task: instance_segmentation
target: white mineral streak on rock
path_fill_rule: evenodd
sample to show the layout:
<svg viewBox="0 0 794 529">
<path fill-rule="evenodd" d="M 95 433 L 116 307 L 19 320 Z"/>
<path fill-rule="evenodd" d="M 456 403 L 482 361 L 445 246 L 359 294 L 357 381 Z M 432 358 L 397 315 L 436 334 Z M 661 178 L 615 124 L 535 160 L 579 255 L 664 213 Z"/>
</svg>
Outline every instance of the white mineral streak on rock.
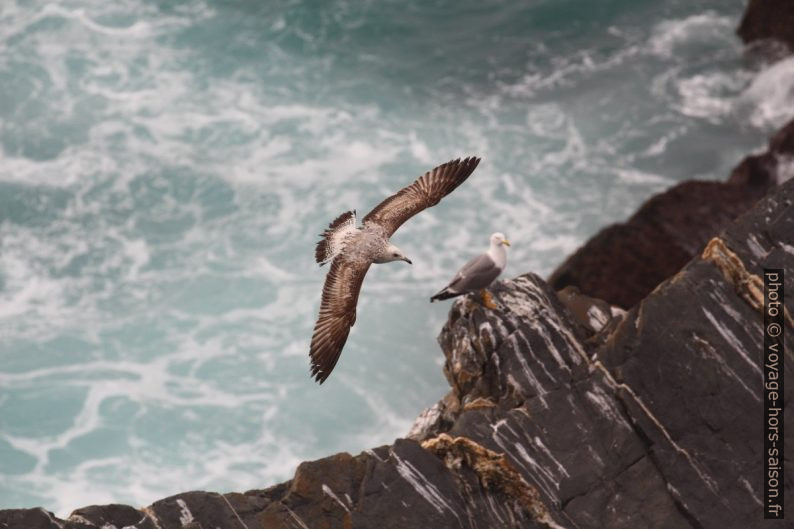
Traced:
<svg viewBox="0 0 794 529">
<path fill-rule="evenodd" d="M 500 525 L 506 525 L 504 520 L 498 511 L 500 506 L 495 503 L 493 494 L 486 494 L 485 497 L 488 504 L 489 508 L 493 515 L 500 523 Z"/>
<path fill-rule="evenodd" d="M 490 321 L 485 321 L 480 324 L 478 331 L 481 342 L 486 335 L 491 346 L 496 346 L 495 334 L 491 325 Z"/>
<path fill-rule="evenodd" d="M 557 492 L 559 492 L 559 479 L 546 467 L 537 462 L 527 451 L 525 447 L 521 443 L 515 442 L 513 447 L 523 461 L 524 461 L 535 471 L 530 473 L 537 478 L 541 478 L 544 483 L 543 488 L 551 498 L 557 498 Z"/>
<path fill-rule="evenodd" d="M 492 438 L 497 445 L 501 448 L 502 452 L 511 456 L 511 460 L 517 463 L 527 474 L 534 477 L 537 484 L 549 498 L 558 498 L 559 483 L 555 482 L 554 478 L 549 471 L 541 466 L 531 457 L 520 443 L 513 443 L 512 447 L 509 446 L 509 441 L 499 432 L 500 428 L 504 427 L 517 438 L 519 437 L 513 429 L 507 423 L 504 418 L 496 423 L 491 425 L 492 429 Z M 515 457 L 516 452 L 520 457 Z"/>
<path fill-rule="evenodd" d="M 247 527 L 243 521 L 238 513 L 229 501 L 225 494 L 220 496 L 224 501 L 229 509 L 234 515 L 236 519 L 239 523 L 241 528 L 246 529 Z M 132 528 L 135 529 L 137 528 Z"/>
<path fill-rule="evenodd" d="M 548 331 L 547 327 L 549 327 L 559 335 L 568 341 L 567 337 L 563 332 L 562 327 L 556 319 L 547 313 L 542 320 L 538 319 L 530 322 L 530 327 L 543 339 L 548 351 L 554 358 L 561 369 L 570 373 L 570 364 L 564 360 L 561 353 L 554 343 Z M 570 360 L 573 365 L 577 365 L 582 361 L 575 355 L 571 355 Z"/>
<path fill-rule="evenodd" d="M 540 288 L 529 279 L 524 277 L 520 277 L 513 280 L 513 288 L 499 294 L 505 305 L 509 310 L 503 313 L 505 318 L 511 320 L 517 329 L 522 325 L 528 325 L 542 337 L 549 351 L 562 369 L 570 370 L 569 364 L 578 365 L 583 361 L 588 361 L 587 356 L 578 341 L 572 334 L 561 322 L 555 312 L 547 310 L 551 303 Z M 549 333 L 549 329 L 563 337 L 570 349 L 576 353 L 570 357 L 570 364 L 564 361 L 561 353 L 555 345 Z M 506 330 L 503 334 L 507 334 Z"/>
<path fill-rule="evenodd" d="M 762 500 L 758 494 L 753 488 L 749 481 L 745 478 L 741 478 L 739 481 L 742 485 L 750 494 L 753 499 L 759 506 L 763 506 Z"/>
<path fill-rule="evenodd" d="M 609 316 L 604 313 L 601 309 L 594 305 L 592 305 L 587 311 L 588 322 L 591 328 L 596 331 L 601 331 L 604 327 L 609 321 Z"/>
<path fill-rule="evenodd" d="M 578 341 L 573 335 L 570 329 L 563 325 L 561 319 L 556 311 L 547 311 L 545 307 L 552 307 L 550 300 L 545 296 L 539 286 L 533 283 L 529 283 L 532 290 L 537 293 L 537 297 L 541 300 L 543 309 L 542 319 L 551 329 L 564 338 L 571 351 L 575 351 L 576 355 L 571 355 L 571 361 L 574 365 L 578 365 L 583 361 L 588 364 L 588 356 Z M 550 350 L 553 354 L 558 350 L 550 343 L 550 337 L 548 337 L 544 328 L 543 330 L 544 340 L 548 341 Z"/>
<path fill-rule="evenodd" d="M 323 483 L 321 488 L 323 492 L 337 502 L 343 509 L 349 513 L 350 511 L 349 507 L 339 498 L 327 484 Z"/>
<path fill-rule="evenodd" d="M 613 317 L 625 317 L 627 313 L 627 311 L 619 307 L 615 306 L 610 306 L 610 310 Z"/>
<path fill-rule="evenodd" d="M 553 319 L 549 317 L 545 322 L 564 338 L 571 351 L 576 353 L 570 357 L 573 364 L 578 365 L 583 362 L 586 364 L 589 363 L 589 357 L 569 328 L 561 324 L 555 315 Z"/>
<path fill-rule="evenodd" d="M 78 514 L 73 514 L 69 516 L 68 521 L 83 524 L 90 525 L 94 525 L 89 520 L 82 516 Z M 62 527 L 62 524 L 58 522 L 50 516 L 48 516 L 51 521 L 60 527 Z M 5 528 L 5 523 L 4 526 Z"/>
<path fill-rule="evenodd" d="M 566 477 L 570 477 L 570 475 L 563 465 L 557 460 L 551 452 L 545 445 L 542 441 L 540 437 L 537 436 L 533 438 L 534 444 L 550 459 L 554 462 L 561 474 Z"/>
<path fill-rule="evenodd" d="M 182 499 L 177 499 L 176 502 L 180 509 L 180 523 L 183 527 L 189 524 L 194 521 L 193 515 L 188 508 L 185 501 Z"/>
<path fill-rule="evenodd" d="M 505 314 L 500 312 L 500 317 L 494 317 L 492 323 L 492 328 L 495 327 L 498 335 L 505 337 L 511 334 L 511 333 L 505 324 L 504 324 L 502 316 Z"/>
<path fill-rule="evenodd" d="M 141 510 L 144 514 L 146 518 L 147 516 L 152 522 L 156 529 L 163 529 L 163 527 L 153 510 L 149 507 L 142 507 Z M 143 523 L 143 519 L 142 521 L 138 523 Z"/>
<path fill-rule="evenodd" d="M 701 465 L 698 461 L 675 441 L 670 433 L 639 396 L 631 387 L 624 383 L 618 383 L 606 367 L 599 361 L 593 363 L 593 366 L 601 371 L 604 375 L 608 384 L 616 390 L 624 390 L 640 408 L 645 415 L 659 430 L 675 450 L 685 458 L 689 464 L 711 491 L 715 494 L 719 493 L 719 488 L 716 482 Z"/>
<path fill-rule="evenodd" d="M 754 256 L 758 259 L 763 259 L 768 253 L 758 241 L 755 234 L 750 234 L 746 242 L 748 248 Z"/>
<path fill-rule="evenodd" d="M 683 497 L 677 489 L 671 484 L 667 481 L 667 488 L 672 497 L 676 499 L 684 508 L 686 512 L 693 512 L 691 507 L 686 503 L 686 497 Z"/>
<path fill-rule="evenodd" d="M 309 529 L 309 528 L 306 524 L 297 514 L 287 507 L 285 505 L 285 507 L 295 522 L 299 525 L 301 529 Z"/>
<path fill-rule="evenodd" d="M 512 373 L 508 373 L 506 377 L 506 381 L 508 386 L 512 388 L 512 392 L 517 395 L 523 395 L 527 392 L 525 390 L 526 388 L 521 384 L 513 377 Z M 540 393 L 532 397 L 537 399 L 541 404 L 544 409 L 548 409 L 549 407 L 544 397 L 545 393 Z M 516 408 L 517 412 L 523 410 L 523 408 Z"/>
<path fill-rule="evenodd" d="M 602 459 L 595 449 L 593 447 L 591 444 L 587 444 L 588 452 L 589 452 L 592 459 L 598 462 L 598 464 L 602 467 L 606 466 L 605 465 Z"/>
<path fill-rule="evenodd" d="M 704 307 L 701 308 L 707 318 L 719 333 L 744 360 L 748 365 L 760 375 L 763 375 L 761 370 L 753 359 L 751 359 L 744 349 L 742 342 L 727 328 Z"/>
<path fill-rule="evenodd" d="M 747 323 L 748 318 L 743 317 L 731 304 L 725 297 L 714 281 L 710 281 L 710 284 L 715 286 L 710 293 L 710 296 L 717 301 L 717 305 L 721 307 L 734 321 L 743 326 Z M 760 334 L 760 327 L 757 332 L 752 334 Z"/>
<path fill-rule="evenodd" d="M 538 519 L 538 521 L 544 524 L 550 528 L 548 529 L 565 529 L 567 528 L 556 523 L 551 517 L 549 513 L 545 513 L 543 516 Z"/>
<path fill-rule="evenodd" d="M 535 355 L 525 334 L 521 333 L 520 337 L 522 341 L 526 346 L 526 350 L 530 353 L 540 366 L 545 374 L 550 380 L 556 384 L 557 382 L 556 378 L 548 371 L 546 367 L 546 363 L 540 358 Z M 569 371 L 566 365 L 565 370 Z"/>
<path fill-rule="evenodd" d="M 536 394 L 542 394 L 547 392 L 540 382 L 535 376 L 524 357 L 520 352 L 517 343 L 518 340 L 517 333 L 513 333 L 507 339 L 513 343 L 513 348 L 520 353 L 515 355 L 530 386 L 534 389 Z"/>
<path fill-rule="evenodd" d="M 491 353 L 490 359 L 491 363 L 494 367 L 497 375 L 497 379 L 501 379 L 501 365 L 498 353 L 495 351 Z"/>
<path fill-rule="evenodd" d="M 528 320 L 537 316 L 537 306 L 527 299 L 527 296 L 516 297 L 516 291 L 521 290 L 525 291 L 530 290 L 526 287 L 532 284 L 522 276 L 513 280 L 513 288 L 507 289 L 500 294 L 509 310 L 507 313 L 511 313 L 521 320 Z"/>
<path fill-rule="evenodd" d="M 69 516 L 68 521 L 78 523 L 80 524 L 93 525 L 89 520 L 82 516 L 78 514 L 73 514 Z M 62 527 L 62 524 L 58 522 L 50 516 L 48 516 L 51 521 L 60 527 Z M 5 528 L 5 523 L 4 526 Z"/>
<path fill-rule="evenodd" d="M 498 422 L 499 427 L 503 427 L 515 437 L 519 437 L 520 433 L 513 428 L 506 419 Z"/>
<path fill-rule="evenodd" d="M 592 391 L 586 391 L 585 396 L 604 416 L 614 423 L 622 426 L 629 430 L 633 429 L 626 419 L 623 414 L 615 405 L 613 397 L 607 395 L 603 388 L 598 386 L 594 386 Z"/>
<path fill-rule="evenodd" d="M 386 462 L 382 458 L 378 456 L 376 452 L 375 452 L 371 449 L 365 449 L 364 452 L 376 459 L 381 463 Z"/>
<path fill-rule="evenodd" d="M 705 357 L 710 360 L 714 360 L 719 364 L 720 368 L 726 375 L 735 380 L 750 394 L 752 398 L 758 402 L 762 401 L 757 391 L 755 391 L 747 385 L 727 363 L 721 354 L 708 342 L 696 336 L 694 339 L 700 346 L 698 350 L 703 352 Z"/>
<path fill-rule="evenodd" d="M 460 518 L 456 512 L 447 500 L 440 492 L 436 486 L 431 482 L 415 467 L 408 461 L 402 459 L 392 450 L 390 450 L 390 455 L 394 459 L 397 471 L 416 491 L 421 496 L 437 510 L 441 515 L 445 509 L 456 517 L 460 524 Z"/>
</svg>

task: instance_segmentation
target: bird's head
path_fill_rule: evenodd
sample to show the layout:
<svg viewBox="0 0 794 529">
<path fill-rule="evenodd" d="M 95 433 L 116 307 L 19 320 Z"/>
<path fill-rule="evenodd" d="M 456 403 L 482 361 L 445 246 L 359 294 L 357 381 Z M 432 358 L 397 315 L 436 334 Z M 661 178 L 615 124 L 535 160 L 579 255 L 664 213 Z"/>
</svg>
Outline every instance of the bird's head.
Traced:
<svg viewBox="0 0 794 529">
<path fill-rule="evenodd" d="M 412 264 L 411 260 L 403 254 L 402 250 L 392 244 L 389 244 L 383 253 L 382 252 L 374 262 L 379 263 L 384 263 L 398 260 L 407 262 L 408 264 Z"/>
<path fill-rule="evenodd" d="M 490 241 L 491 245 L 496 247 L 501 246 L 510 246 L 510 243 L 505 236 L 505 235 L 499 232 L 491 234 Z"/>
</svg>

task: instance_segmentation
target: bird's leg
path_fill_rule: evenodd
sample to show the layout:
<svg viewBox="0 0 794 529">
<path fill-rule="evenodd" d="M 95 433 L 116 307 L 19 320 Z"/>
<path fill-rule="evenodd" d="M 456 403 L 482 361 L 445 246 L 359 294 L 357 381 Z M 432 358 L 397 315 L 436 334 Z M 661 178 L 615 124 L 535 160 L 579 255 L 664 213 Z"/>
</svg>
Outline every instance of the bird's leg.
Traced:
<svg viewBox="0 0 794 529">
<path fill-rule="evenodd" d="M 491 309 L 496 309 L 499 307 L 494 303 L 493 298 L 490 294 L 486 289 L 482 289 L 481 294 L 482 302 L 485 307 Z"/>
</svg>

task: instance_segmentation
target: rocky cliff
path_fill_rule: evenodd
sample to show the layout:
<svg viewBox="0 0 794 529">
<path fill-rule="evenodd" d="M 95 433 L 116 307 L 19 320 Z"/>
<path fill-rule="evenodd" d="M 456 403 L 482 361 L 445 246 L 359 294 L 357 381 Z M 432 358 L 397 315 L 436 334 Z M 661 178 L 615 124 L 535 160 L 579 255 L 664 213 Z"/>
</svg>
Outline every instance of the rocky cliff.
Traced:
<svg viewBox="0 0 794 529">
<path fill-rule="evenodd" d="M 531 273 L 496 285 L 492 291 L 499 308 L 492 311 L 467 298 L 456 301 L 440 337 L 451 393 L 422 415 L 408 438 L 352 456 L 345 453 L 300 465 L 291 481 L 263 490 L 225 494 L 191 492 L 164 499 L 144 509 L 116 505 L 81 508 L 63 521 L 40 509 L 0 511 L 0 528 L 79 528 L 194 529 L 431 527 L 438 528 L 536 527 L 541 528 L 724 528 L 783 527 L 785 523 L 762 520 L 761 355 L 762 329 L 760 277 L 764 267 L 788 269 L 785 290 L 794 293 L 794 178 L 776 188 L 705 247 L 704 251 L 623 316 L 619 316 L 597 335 L 578 324 L 544 281 Z M 786 461 L 786 500 L 794 506 L 794 468 Z M 785 352 L 785 373 L 790 377 L 794 368 L 794 350 L 789 339 Z M 794 296 L 787 297 L 787 330 L 794 333 Z M 786 437 L 787 453 L 794 454 L 794 436 Z M 786 420 L 794 425 L 794 408 L 787 406 Z M 790 403 L 794 388 L 790 383 L 784 399 Z"/>
<path fill-rule="evenodd" d="M 750 207 L 772 187 L 794 175 L 794 119 L 771 138 L 768 149 L 763 153 L 746 157 L 734 170 L 727 182 L 695 181 L 683 182 L 649 199 L 625 222 L 606 227 L 588 241 L 553 272 L 547 281 L 556 289 L 574 285 L 585 293 L 624 308 L 632 307 L 646 296 L 663 280 L 678 272 L 685 264 L 702 250 L 713 235 L 719 232 Z"/>
<path fill-rule="evenodd" d="M 612 229 L 567 261 L 552 279 L 554 286 L 583 285 L 582 276 L 604 290 L 582 289 L 631 310 L 608 315 L 605 304 L 588 301 L 583 311 L 576 310 L 576 297 L 562 296 L 533 273 L 494 285 L 493 294 L 499 308 L 490 311 L 468 297 L 455 302 L 439 339 L 446 360 L 444 371 L 452 389 L 439 403 L 422 413 L 408 437 L 354 456 L 344 453 L 300 465 L 291 481 L 265 489 L 238 493 L 189 492 L 161 500 L 145 508 L 113 505 L 82 507 L 63 520 L 42 509 L 0 510 L 0 529 L 72 529 L 437 528 L 753 528 L 794 527 L 793 523 L 762 520 L 761 364 L 763 291 L 760 277 L 765 266 L 787 270 L 785 292 L 794 292 L 794 179 L 788 179 L 794 150 L 794 121 L 772 139 L 767 153 L 746 158 L 726 183 L 685 183 L 648 202 L 625 228 Z M 786 461 L 785 499 L 790 511 L 794 505 L 794 468 Z M 794 337 L 794 294 L 787 297 L 786 331 Z M 793 385 L 787 384 L 785 420 L 794 425 Z M 790 381 L 794 366 L 794 349 L 789 338 L 783 366 Z M 598 325 L 587 324 L 593 306 L 599 307 Z M 614 261 L 614 248 L 632 248 L 620 261 Z M 784 439 L 789 459 L 794 452 L 794 435 Z M 623 271 L 604 273 L 604 263 L 621 265 Z"/>
</svg>

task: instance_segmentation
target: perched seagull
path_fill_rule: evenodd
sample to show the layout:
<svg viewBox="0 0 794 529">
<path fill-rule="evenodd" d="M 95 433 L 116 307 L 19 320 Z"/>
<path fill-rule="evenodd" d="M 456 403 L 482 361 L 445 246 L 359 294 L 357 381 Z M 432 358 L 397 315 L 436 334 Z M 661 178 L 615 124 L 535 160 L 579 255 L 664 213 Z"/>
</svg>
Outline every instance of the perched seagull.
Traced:
<svg viewBox="0 0 794 529">
<path fill-rule="evenodd" d="M 405 221 L 427 208 L 432 207 L 466 180 L 478 165 L 480 158 L 468 157 L 462 161 L 458 159 L 445 163 L 424 174 L 413 183 L 383 201 L 364 217 L 360 227 L 356 227 L 356 211 L 349 211 L 342 214 L 331 223 L 316 246 L 315 259 L 321 266 L 331 261 L 331 267 L 324 284 L 318 320 L 314 328 L 310 349 L 312 376 L 321 384 L 327 379 L 338 360 L 351 328 L 355 324 L 357 300 L 364 277 L 372 263 L 383 263 L 400 260 L 411 263 L 401 250 L 392 244 L 389 239 Z"/>
<path fill-rule="evenodd" d="M 488 251 L 473 258 L 462 267 L 448 285 L 430 298 L 430 302 L 447 299 L 475 291 L 480 290 L 484 305 L 489 308 L 497 308 L 485 288 L 490 284 L 500 275 L 506 264 L 506 251 L 505 246 L 510 246 L 509 242 L 502 233 L 497 232 L 490 236 L 490 246 Z"/>
</svg>

